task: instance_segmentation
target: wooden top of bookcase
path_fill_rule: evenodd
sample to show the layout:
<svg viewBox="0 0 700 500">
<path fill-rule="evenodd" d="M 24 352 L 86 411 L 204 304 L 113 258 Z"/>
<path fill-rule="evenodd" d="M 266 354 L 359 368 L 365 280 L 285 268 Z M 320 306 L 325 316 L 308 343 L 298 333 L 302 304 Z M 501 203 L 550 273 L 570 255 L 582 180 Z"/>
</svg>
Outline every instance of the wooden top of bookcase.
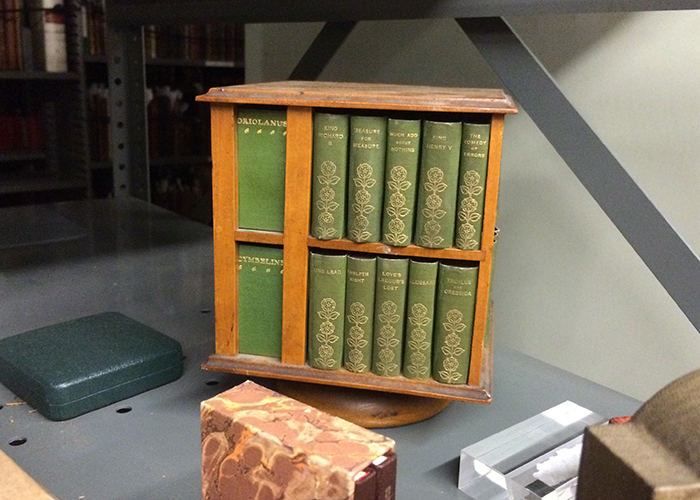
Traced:
<svg viewBox="0 0 700 500">
<path fill-rule="evenodd" d="M 517 108 L 512 98 L 500 89 L 480 89 L 380 84 L 307 81 L 282 81 L 211 88 L 207 94 L 198 96 L 196 100 L 215 103 L 235 103 L 315 107 L 376 109 L 443 112 L 471 112 L 504 114 L 509 113 L 517 113 Z"/>
</svg>

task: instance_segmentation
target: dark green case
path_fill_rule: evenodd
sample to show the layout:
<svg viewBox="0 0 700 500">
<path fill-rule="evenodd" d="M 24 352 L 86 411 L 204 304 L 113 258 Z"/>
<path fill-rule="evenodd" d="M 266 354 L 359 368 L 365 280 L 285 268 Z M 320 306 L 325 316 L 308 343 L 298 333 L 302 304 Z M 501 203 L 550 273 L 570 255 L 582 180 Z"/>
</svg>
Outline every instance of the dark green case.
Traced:
<svg viewBox="0 0 700 500">
<path fill-rule="evenodd" d="M 0 382 L 50 420 L 66 420 L 178 379 L 183 372 L 183 357 L 181 345 L 175 340 L 120 313 L 106 312 L 40 328 L 0 340 Z"/>
</svg>

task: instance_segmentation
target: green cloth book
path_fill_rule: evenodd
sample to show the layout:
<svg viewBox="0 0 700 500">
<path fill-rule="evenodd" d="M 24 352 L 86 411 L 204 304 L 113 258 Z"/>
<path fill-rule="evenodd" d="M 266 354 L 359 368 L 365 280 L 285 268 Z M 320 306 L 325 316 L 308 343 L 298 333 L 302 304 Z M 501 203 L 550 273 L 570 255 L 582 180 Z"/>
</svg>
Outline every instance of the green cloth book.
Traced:
<svg viewBox="0 0 700 500">
<path fill-rule="evenodd" d="M 350 116 L 350 127 L 349 166 L 348 197 L 348 222 L 347 226 L 348 238 L 355 243 L 379 242 L 381 234 L 381 215 L 384 178 L 386 143 L 387 117 L 378 116 Z"/>
<path fill-rule="evenodd" d="M 279 247 L 239 243 L 238 248 L 238 314 L 239 336 L 239 353 L 250 354 L 281 358 L 283 278 L 283 249 Z"/>
<path fill-rule="evenodd" d="M 312 187 L 311 226 L 311 235 L 317 239 L 326 240 L 341 238 L 345 237 L 347 171 L 349 128 L 349 119 L 348 115 L 325 113 L 314 114 L 313 135 Z"/>
<path fill-rule="evenodd" d="M 355 256 L 348 255 L 347 274 L 346 298 L 344 367 L 349 371 L 357 373 L 369 372 L 371 367 L 373 340 L 373 330 L 376 272 L 376 257 Z"/>
<path fill-rule="evenodd" d="M 460 163 L 459 186 L 457 209 L 457 225 L 455 239 L 455 247 L 464 250 L 479 250 L 481 243 L 488 158 L 490 130 L 490 124 L 464 123 L 462 131 L 462 145 Z"/>
<path fill-rule="evenodd" d="M 347 255 L 343 255 L 315 252 L 310 252 L 308 296 L 308 337 L 309 355 L 308 362 L 311 367 L 329 370 L 335 370 L 341 368 L 343 356 L 346 285 Z"/>
<path fill-rule="evenodd" d="M 247 229 L 282 232 L 284 228 L 284 205 L 286 150 L 286 111 L 273 107 L 259 107 L 239 106 L 237 114 L 236 128 L 238 166 L 239 228 Z"/>
<path fill-rule="evenodd" d="M 421 124 L 420 120 L 406 120 L 389 118 L 388 123 L 384 197 L 382 221 L 382 240 L 384 244 L 400 247 L 408 246 L 412 240 L 415 215 L 415 207 L 420 148 Z"/>
<path fill-rule="evenodd" d="M 439 382 L 449 384 L 466 384 L 469 370 L 478 274 L 478 265 L 459 265 L 439 262 L 433 353 L 433 378 Z"/>
<path fill-rule="evenodd" d="M 384 376 L 400 376 L 401 370 L 404 325 L 406 317 L 405 311 L 408 280 L 409 260 L 405 258 L 397 258 L 377 257 L 377 274 L 375 298 L 375 315 L 373 332 L 373 354 L 372 373 Z"/>
<path fill-rule="evenodd" d="M 438 268 L 438 261 L 424 261 L 411 259 L 409 266 L 409 279 L 406 311 L 407 317 L 403 366 L 403 374 L 406 378 L 423 380 L 431 377 L 431 364 L 436 291 Z"/>
<path fill-rule="evenodd" d="M 461 132 L 462 122 L 444 122 L 424 121 L 422 146 L 415 233 L 414 241 L 417 245 L 428 248 L 448 248 L 453 246 L 455 228 L 457 187 L 459 171 Z"/>
</svg>

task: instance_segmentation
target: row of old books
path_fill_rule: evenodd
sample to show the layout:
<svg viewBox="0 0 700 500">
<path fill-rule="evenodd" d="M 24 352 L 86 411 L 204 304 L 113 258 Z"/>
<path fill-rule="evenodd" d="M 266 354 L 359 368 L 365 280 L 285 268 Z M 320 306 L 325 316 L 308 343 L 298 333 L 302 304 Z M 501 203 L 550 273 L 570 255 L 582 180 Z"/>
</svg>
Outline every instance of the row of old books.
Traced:
<svg viewBox="0 0 700 500">
<path fill-rule="evenodd" d="M 480 246 L 490 129 L 489 123 L 450 122 L 388 117 L 317 113 L 314 118 L 313 181 L 311 215 L 311 235 L 324 240 L 344 237 L 356 243 L 375 242 L 401 247 L 413 244 L 428 248 L 458 248 L 464 250 L 477 250 Z"/>
<path fill-rule="evenodd" d="M 465 384 L 468 376 L 475 305 L 478 265 L 473 263 L 328 253 L 313 251 L 310 255 L 308 314 L 308 364 L 316 368 L 330 370 L 342 368 L 355 373 L 371 372 L 377 375 L 424 380 L 431 378 L 438 382 L 449 384 Z"/>
<path fill-rule="evenodd" d="M 149 154 L 152 159 L 210 155 L 210 133 L 206 108 L 194 105 L 194 92 L 183 87 L 173 87 L 168 84 L 146 88 Z M 87 107 L 90 139 L 90 157 L 92 161 L 107 161 L 111 158 L 110 147 L 110 89 L 104 82 L 95 82 L 88 87 Z"/>
<path fill-rule="evenodd" d="M 94 56 L 102 56 L 106 55 L 106 47 L 105 38 L 106 34 L 105 25 L 105 0 L 84 0 L 81 6 L 82 32 L 82 36 L 85 53 Z"/>
<path fill-rule="evenodd" d="M 13 70 L 59 72 L 67 71 L 66 31 L 63 0 L 0 0 L 0 70 Z"/>
<path fill-rule="evenodd" d="M 176 213 L 187 217 L 191 216 L 194 209 L 209 194 L 205 189 L 204 174 L 193 167 L 180 171 L 158 172 L 152 181 L 152 188 L 151 199 L 154 204 Z"/>
<path fill-rule="evenodd" d="M 189 156 L 210 155 L 210 133 L 209 122 L 206 108 L 194 105 L 194 93 L 184 87 L 167 85 L 160 85 L 146 89 L 148 132 L 149 156 L 153 158 L 175 158 Z"/>
<path fill-rule="evenodd" d="M 110 99 L 109 88 L 105 83 L 99 82 L 94 82 L 88 87 L 87 96 L 87 108 L 90 160 L 96 162 L 105 162 L 111 160 L 111 154 L 110 149 L 111 143 L 110 120 Z"/>
<path fill-rule="evenodd" d="M 0 152 L 4 153 L 37 152 L 42 150 L 44 145 L 44 136 L 41 117 L 38 113 L 25 111 L 7 112 L 0 111 Z"/>
<path fill-rule="evenodd" d="M 216 24 L 196 25 L 192 24 L 172 26 L 162 25 L 148 25 L 144 27 L 144 47 L 146 57 L 152 59 L 181 59 L 193 61 L 243 61 L 243 25 L 222 23 Z M 106 54 L 105 37 L 105 0 L 86 0 L 81 7 L 84 45 L 88 54 L 95 56 L 102 56 Z"/>
<path fill-rule="evenodd" d="M 181 59 L 193 61 L 221 61 L 234 62 L 243 60 L 244 32 L 244 25 L 228 23 L 215 24 L 171 26 L 163 25 L 149 25 L 144 28 L 144 43 L 146 57 L 153 59 Z"/>
<path fill-rule="evenodd" d="M 312 250 L 309 257 L 307 336 L 307 364 L 312 367 L 327 370 L 343 369 L 355 373 L 372 373 L 382 376 L 434 381 L 450 384 L 465 384 L 468 379 L 479 264 L 457 261 L 350 254 Z M 283 263 L 283 248 L 274 246 L 240 243 L 238 247 L 238 301 L 239 353 L 279 358 L 281 354 Z"/>
<path fill-rule="evenodd" d="M 425 248 L 475 250 L 480 249 L 491 124 L 459 121 L 433 121 L 424 117 L 370 116 L 316 112 L 313 119 L 313 155 L 310 235 L 318 239 L 325 240 L 345 238 L 357 243 L 380 242 L 391 246 L 404 247 L 412 243 Z M 286 113 L 285 109 L 241 106 L 237 114 L 237 129 L 239 185 L 239 228 L 283 232 L 286 141 Z M 260 199 L 267 200 L 264 211 L 260 206 Z"/>
</svg>

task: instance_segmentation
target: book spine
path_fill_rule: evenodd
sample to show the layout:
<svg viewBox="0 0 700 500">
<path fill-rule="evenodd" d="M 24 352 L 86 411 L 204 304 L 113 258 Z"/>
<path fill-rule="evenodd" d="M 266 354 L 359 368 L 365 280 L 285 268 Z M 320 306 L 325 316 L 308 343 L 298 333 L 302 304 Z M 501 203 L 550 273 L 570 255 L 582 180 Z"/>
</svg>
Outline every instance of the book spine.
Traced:
<svg viewBox="0 0 700 500">
<path fill-rule="evenodd" d="M 357 473 L 354 478 L 354 492 L 352 498 L 354 500 L 377 500 L 376 493 L 376 486 L 377 472 L 372 466 L 368 466 L 366 469 Z"/>
<path fill-rule="evenodd" d="M 434 340 L 433 377 L 438 382 L 449 384 L 465 384 L 468 376 L 473 328 L 474 314 L 478 272 L 478 266 L 461 266 L 448 264 L 441 262 L 439 266 L 438 275 Z"/>
<path fill-rule="evenodd" d="M 373 332 L 373 354 L 372 373 L 384 376 L 398 376 L 401 372 L 401 366 L 403 342 L 403 335 L 405 323 L 405 312 L 409 263 L 408 258 L 393 258 L 377 257 L 377 274 L 375 298 L 375 314 Z"/>
<path fill-rule="evenodd" d="M 239 352 L 243 353 L 281 358 L 282 320 L 283 248 L 240 243 L 238 247 L 238 314 L 239 336 Z"/>
<path fill-rule="evenodd" d="M 436 290 L 438 267 L 438 261 L 428 262 L 411 260 L 409 267 L 409 280 L 406 311 L 407 317 L 405 348 L 403 362 L 403 374 L 406 378 L 422 380 L 431 377 L 431 364 Z"/>
<path fill-rule="evenodd" d="M 481 242 L 488 159 L 490 124 L 482 124 L 464 123 L 462 131 L 462 145 L 460 163 L 459 186 L 457 209 L 457 225 L 455 239 L 455 247 L 464 250 L 476 250 L 480 248 Z"/>
<path fill-rule="evenodd" d="M 327 254 L 311 252 L 310 257 L 308 338 L 309 352 L 308 364 L 315 368 L 330 370 L 341 368 L 344 341 L 343 335 L 345 308 L 347 256 L 343 255 Z"/>
<path fill-rule="evenodd" d="M 41 29 L 44 35 L 40 37 L 43 46 L 38 49 L 44 52 L 39 56 L 43 64 L 43 69 L 48 72 L 63 72 L 67 71 L 66 31 L 63 0 L 42 0 L 41 5 L 42 10 L 38 13 L 41 17 Z"/>
<path fill-rule="evenodd" d="M 19 69 L 18 36 L 15 19 L 19 14 L 15 10 L 15 0 L 6 0 L 4 5 L 2 14 L 4 18 L 5 39 L 2 41 L 6 51 L 7 65 L 7 69 L 14 70 Z"/>
<path fill-rule="evenodd" d="M 15 41 L 17 56 L 17 67 L 19 70 L 23 70 L 27 69 L 24 64 L 25 60 L 24 56 L 23 37 L 23 24 L 24 0 L 14 0 L 14 13 L 15 35 Z"/>
<path fill-rule="evenodd" d="M 416 244 L 428 248 L 448 248 L 453 245 L 456 214 L 456 201 L 459 170 L 461 131 L 461 122 L 441 122 L 425 121 L 423 134 L 416 221 L 416 235 L 414 239 Z"/>
<path fill-rule="evenodd" d="M 9 48 L 6 39 L 7 33 L 5 16 L 5 12 L 7 8 L 6 3 L 9 0 L 0 0 L 0 42 L 2 42 L 0 45 L 0 70 L 5 70 L 9 69 L 9 65 L 8 61 L 9 55 Z"/>
<path fill-rule="evenodd" d="M 322 240 L 341 238 L 345 237 L 346 209 L 347 166 L 348 157 L 349 119 L 347 115 L 341 115 L 326 113 L 317 113 L 314 117 L 314 126 L 312 172 L 312 192 L 311 235 Z"/>
<path fill-rule="evenodd" d="M 31 71 L 35 69 L 35 65 L 33 53 L 33 36 L 31 28 L 28 26 L 23 24 L 21 27 L 22 60 L 23 68 L 26 71 Z"/>
<path fill-rule="evenodd" d="M 349 371 L 357 373 L 370 372 L 373 342 L 372 338 L 374 314 L 376 271 L 376 257 L 367 258 L 363 257 L 348 256 L 347 273 L 346 301 L 344 367 Z"/>
<path fill-rule="evenodd" d="M 380 241 L 381 225 L 381 212 L 384 178 L 387 118 L 383 117 L 363 116 L 351 116 L 350 121 L 349 172 L 348 195 L 348 238 L 356 243 L 375 242 Z"/>
<path fill-rule="evenodd" d="M 269 107 L 248 107 L 242 106 L 238 108 L 236 127 L 237 137 L 239 196 L 239 216 L 238 227 L 248 229 L 282 232 L 284 227 L 284 206 L 286 147 L 286 110 Z"/>
<path fill-rule="evenodd" d="M 415 206 L 418 170 L 420 153 L 420 145 L 421 125 L 420 120 L 411 120 L 389 119 L 387 129 L 387 141 L 383 214 L 382 219 L 382 240 L 384 244 L 401 247 L 408 246 L 412 240 L 415 215 Z"/>
<path fill-rule="evenodd" d="M 379 457 L 372 462 L 372 466 L 375 470 L 377 475 L 376 484 L 376 500 L 396 500 L 397 463 L 397 457 L 394 452 L 390 452 L 380 457 Z"/>
</svg>

